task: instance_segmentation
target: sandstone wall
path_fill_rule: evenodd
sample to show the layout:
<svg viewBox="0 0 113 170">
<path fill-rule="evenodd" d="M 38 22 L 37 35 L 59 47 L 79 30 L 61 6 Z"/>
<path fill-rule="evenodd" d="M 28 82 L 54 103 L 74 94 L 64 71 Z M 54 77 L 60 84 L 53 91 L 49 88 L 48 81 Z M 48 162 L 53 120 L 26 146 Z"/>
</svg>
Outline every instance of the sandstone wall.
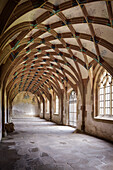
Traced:
<svg viewBox="0 0 113 170">
<path fill-rule="evenodd" d="M 2 101 L 1 88 L 0 89 L 0 142 L 2 138 Z"/>
<path fill-rule="evenodd" d="M 45 113 L 45 118 L 46 120 L 50 120 L 50 111 L 49 113 Z"/>
<path fill-rule="evenodd" d="M 92 105 L 93 107 L 94 102 L 91 97 L 91 93 L 90 84 L 89 82 L 87 87 L 86 102 L 86 107 L 87 115 L 85 119 L 85 128 L 86 132 L 92 135 L 102 138 L 107 139 L 113 141 L 113 122 L 101 120 L 102 119 L 98 120 L 94 119 L 94 111 Z"/>
<path fill-rule="evenodd" d="M 38 104 L 37 99 L 32 93 L 28 92 L 29 93 L 23 92 L 22 92 L 18 94 L 13 101 L 12 106 L 12 117 L 23 117 L 34 116 L 38 116 L 39 112 L 38 114 L 39 111 L 38 110 Z"/>
</svg>

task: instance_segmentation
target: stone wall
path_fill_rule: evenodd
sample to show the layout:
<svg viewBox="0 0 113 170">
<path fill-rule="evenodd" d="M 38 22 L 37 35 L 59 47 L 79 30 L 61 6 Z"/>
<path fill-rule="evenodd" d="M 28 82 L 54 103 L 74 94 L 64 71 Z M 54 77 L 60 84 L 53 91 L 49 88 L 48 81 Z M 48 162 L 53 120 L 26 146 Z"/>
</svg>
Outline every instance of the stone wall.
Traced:
<svg viewBox="0 0 113 170">
<path fill-rule="evenodd" d="M 113 141 L 113 123 L 108 122 L 101 120 L 97 121 L 99 120 L 94 119 L 93 113 L 94 115 L 93 107 L 94 103 L 91 92 L 91 87 L 89 81 L 87 85 L 86 98 L 86 103 L 85 128 L 86 133 L 90 134 L 91 135 L 106 139 L 112 141 Z M 39 107 L 36 99 L 33 101 L 33 95 L 31 94 L 29 94 L 29 98 L 26 98 L 28 97 L 24 95 L 27 93 L 22 93 L 14 99 L 12 107 L 13 116 L 19 117 L 22 116 L 38 116 L 42 119 L 44 115 L 46 120 L 50 120 L 50 113 L 46 113 L 45 110 L 47 109 L 43 108 L 43 110 L 41 113 L 41 108 Z M 70 93 L 72 89 L 70 89 L 67 93 L 67 95 L 64 95 L 63 102 L 63 106 L 61 100 L 60 98 L 59 107 L 60 105 L 59 113 L 57 114 L 55 114 L 54 105 L 54 100 L 52 99 L 52 121 L 58 123 L 56 124 L 61 124 L 61 116 L 62 110 L 61 108 L 63 107 L 63 123 L 64 125 L 68 125 L 69 104 L 69 99 Z M 77 129 L 81 130 L 82 120 L 82 112 L 81 108 L 82 108 L 81 96 L 79 90 L 76 92 L 78 93 L 77 96 Z M 44 108 L 45 106 L 45 101 L 44 103 Z"/>
<path fill-rule="evenodd" d="M 27 92 L 22 92 L 18 94 L 13 101 L 12 106 L 12 116 L 15 117 L 23 117 L 38 116 L 39 112 L 38 114 L 38 105 L 37 98 L 31 93 L 29 92 L 25 93 Z"/>
<path fill-rule="evenodd" d="M 51 107 L 52 115 L 52 120 L 50 121 L 52 121 L 58 124 L 61 124 L 61 100 L 59 100 L 59 113 L 57 114 L 55 113 L 54 106 L 54 101 L 52 101 L 52 109 Z M 50 114 L 50 110 L 49 113 L 46 113 L 45 111 L 45 118 L 46 120 L 50 120 Z M 46 110 L 46 109 L 45 108 L 45 110 Z"/>
<path fill-rule="evenodd" d="M 62 106 L 63 108 L 61 98 L 59 98 L 59 113 L 54 113 L 56 112 L 55 109 L 55 100 L 53 100 L 52 105 L 52 121 L 58 124 L 62 124 L 61 116 L 62 112 Z"/>
<path fill-rule="evenodd" d="M 49 113 L 45 113 L 45 118 L 46 120 L 50 120 L 50 111 Z"/>
<path fill-rule="evenodd" d="M 79 89 L 78 91 L 77 100 L 77 129 L 81 130 L 82 122 L 82 109 L 81 111 L 82 105 L 82 101 Z"/>
<path fill-rule="evenodd" d="M 92 105 L 93 107 L 94 101 L 92 100 L 91 93 L 90 83 L 89 82 L 87 87 L 86 102 L 86 107 L 87 115 L 85 119 L 85 129 L 87 133 L 98 137 L 112 141 L 113 141 L 113 122 L 111 123 L 107 121 L 102 120 L 98 120 L 94 119 L 93 114 L 94 116 L 94 111 Z"/>
<path fill-rule="evenodd" d="M 98 120 L 94 119 L 94 113 L 93 108 L 94 102 L 91 93 L 91 87 L 89 81 L 88 83 L 86 93 L 86 101 L 85 124 L 85 132 L 91 135 L 96 136 L 100 138 L 106 139 L 110 141 L 113 141 L 113 122 L 111 123 L 108 121 Z M 69 99 L 70 93 L 72 90 L 71 88 L 68 93 L 67 91 L 67 98 L 64 94 L 63 109 L 63 123 L 64 125 L 68 125 L 68 121 L 69 107 Z M 76 92 L 78 93 L 77 96 L 77 129 L 80 130 L 81 130 L 82 122 L 82 112 L 81 107 L 82 109 L 82 103 L 81 96 L 79 90 Z M 61 112 L 58 114 L 54 114 L 54 107 L 52 107 L 52 121 L 58 123 L 56 124 L 60 124 L 61 122 Z M 49 120 L 50 114 L 45 114 L 45 118 L 48 120 Z M 61 107 L 61 104 L 60 105 Z"/>
<path fill-rule="evenodd" d="M 61 114 L 52 114 L 52 121 L 58 124 L 61 124 Z"/>
<path fill-rule="evenodd" d="M 64 95 L 64 99 L 63 104 L 64 102 L 63 111 L 63 123 L 64 125 L 68 125 L 69 113 L 69 101 L 70 95 L 73 89 L 74 88 L 69 88 L 67 92 L 67 96 L 65 93 Z M 81 100 L 81 96 L 79 90 L 75 93 L 79 93 L 77 95 L 77 123 L 76 121 L 77 125 L 77 129 L 81 130 L 82 120 L 82 112 L 81 107 L 82 105 Z"/>
<path fill-rule="evenodd" d="M 2 138 L 2 100 L 1 87 L 0 89 L 0 142 Z"/>
</svg>

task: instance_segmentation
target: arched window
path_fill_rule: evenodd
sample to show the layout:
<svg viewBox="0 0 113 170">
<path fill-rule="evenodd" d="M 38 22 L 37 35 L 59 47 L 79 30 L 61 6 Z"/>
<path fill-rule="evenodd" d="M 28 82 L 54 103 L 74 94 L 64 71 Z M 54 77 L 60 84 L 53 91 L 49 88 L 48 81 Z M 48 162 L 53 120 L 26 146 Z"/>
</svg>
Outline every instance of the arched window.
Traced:
<svg viewBox="0 0 113 170">
<path fill-rule="evenodd" d="M 47 98 L 46 103 L 46 113 L 49 113 L 49 100 Z"/>
<path fill-rule="evenodd" d="M 77 99 L 75 91 L 72 91 L 70 95 L 69 102 L 69 125 L 72 126 L 76 126 L 77 116 Z"/>
<path fill-rule="evenodd" d="M 113 82 L 112 77 L 109 73 L 105 71 L 102 75 L 100 79 L 98 93 L 98 116 L 111 117 L 113 116 Z"/>
<path fill-rule="evenodd" d="M 43 102 L 41 102 L 41 113 L 43 113 Z"/>
<path fill-rule="evenodd" d="M 59 99 L 57 95 L 56 96 L 56 108 L 55 106 L 56 110 L 55 113 L 58 114 L 59 112 Z"/>
</svg>

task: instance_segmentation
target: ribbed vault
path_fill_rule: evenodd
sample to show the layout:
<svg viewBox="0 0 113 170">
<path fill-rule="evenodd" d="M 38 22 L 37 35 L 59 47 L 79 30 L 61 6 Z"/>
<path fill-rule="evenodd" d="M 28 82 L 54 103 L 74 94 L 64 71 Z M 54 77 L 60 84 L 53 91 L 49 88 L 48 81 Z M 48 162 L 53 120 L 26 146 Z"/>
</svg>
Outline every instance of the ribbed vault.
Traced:
<svg viewBox="0 0 113 170">
<path fill-rule="evenodd" d="M 59 97 L 62 89 L 66 90 L 70 85 L 74 90 L 77 85 L 82 96 L 84 88 L 83 85 L 83 80 L 89 78 L 92 86 L 93 78 L 100 68 L 104 68 L 113 76 L 113 27 L 113 2 L 105 0 L 67 0 L 56 0 L 40 1 L 30 0 L 12 1 L 8 0 L 1 10 L 0 18 L 2 22 L 1 26 L 0 47 L 0 63 L 4 71 L 4 84 L 7 90 L 7 92 L 11 100 L 21 91 L 29 91 L 41 97 L 44 95 L 49 99 L 52 88 Z M 11 9 L 6 6 L 11 3 L 12 8 Z M 3 17 L 6 12 L 6 18 Z"/>
</svg>

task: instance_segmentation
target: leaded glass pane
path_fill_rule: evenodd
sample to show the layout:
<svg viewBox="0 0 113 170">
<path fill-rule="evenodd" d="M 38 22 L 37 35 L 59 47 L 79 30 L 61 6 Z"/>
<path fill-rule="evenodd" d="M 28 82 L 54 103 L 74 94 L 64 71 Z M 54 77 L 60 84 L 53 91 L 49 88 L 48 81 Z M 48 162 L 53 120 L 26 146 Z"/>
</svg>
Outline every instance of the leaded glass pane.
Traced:
<svg viewBox="0 0 113 170">
<path fill-rule="evenodd" d="M 76 117 L 77 103 L 76 105 L 77 100 L 75 91 L 72 91 L 71 96 L 70 94 L 69 107 L 69 125 L 74 126 L 76 126 Z"/>
<path fill-rule="evenodd" d="M 59 111 L 59 99 L 57 95 L 56 97 L 56 112 L 58 115 Z"/>
<path fill-rule="evenodd" d="M 112 79 L 110 74 L 106 72 L 104 72 L 102 78 L 101 76 L 100 81 L 99 96 L 99 114 L 102 115 L 110 115 L 112 111 L 112 116 L 113 114 L 113 107 L 112 109 L 113 105 L 113 85 L 110 83 L 112 83 Z M 111 105 L 111 101 L 112 103 L 112 108 Z M 112 94 L 112 98 L 111 96 Z"/>
</svg>

